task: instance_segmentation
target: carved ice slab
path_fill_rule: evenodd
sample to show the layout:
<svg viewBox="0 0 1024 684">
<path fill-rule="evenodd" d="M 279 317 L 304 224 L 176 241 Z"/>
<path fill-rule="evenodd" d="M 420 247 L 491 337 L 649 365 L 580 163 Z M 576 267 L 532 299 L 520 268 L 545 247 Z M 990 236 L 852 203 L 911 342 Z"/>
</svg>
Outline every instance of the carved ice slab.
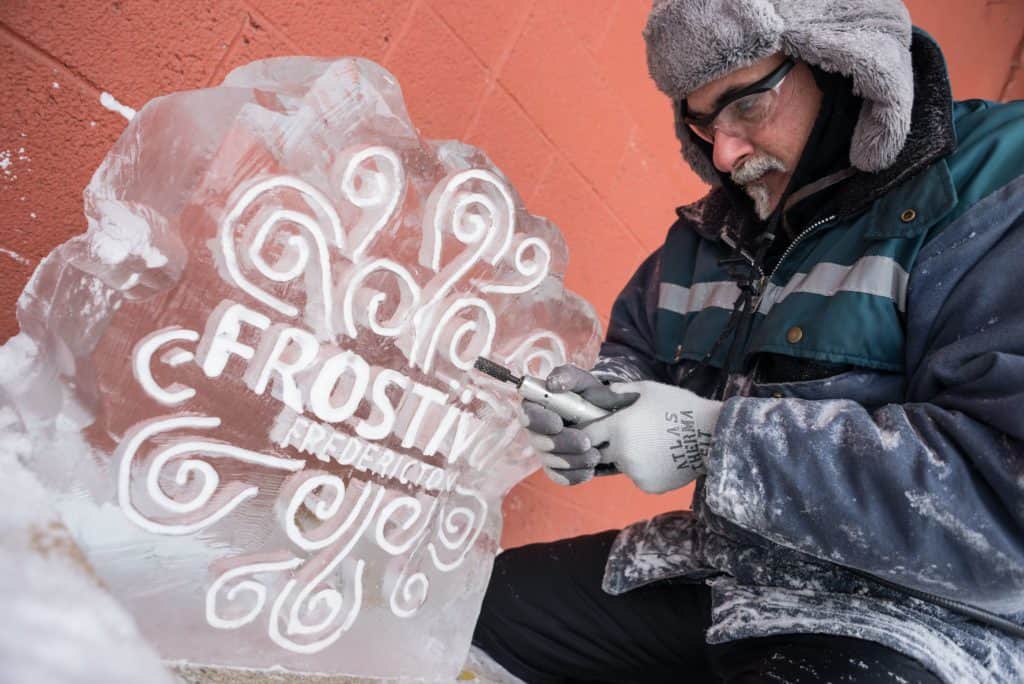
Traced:
<svg viewBox="0 0 1024 684">
<path fill-rule="evenodd" d="M 61 446 L 36 450 L 31 465 L 47 484 L 92 565 L 166 659 L 205 664 L 384 677 L 453 677 L 464 658 L 500 536 L 502 496 L 537 466 L 518 424 L 513 394 L 470 369 L 479 354 L 539 376 L 564 361 L 588 366 L 596 352 L 600 326 L 587 304 L 561 287 L 567 251 L 555 226 L 526 212 L 516 191 L 480 151 L 457 142 L 425 142 L 411 124 L 394 77 L 369 61 L 286 58 L 257 62 L 232 72 L 221 87 L 160 97 L 140 111 L 103 162 L 84 195 L 89 232 L 59 247 L 41 264 L 18 304 L 22 333 L 7 345 L 25 360 L 0 381 L 36 443 Z"/>
</svg>

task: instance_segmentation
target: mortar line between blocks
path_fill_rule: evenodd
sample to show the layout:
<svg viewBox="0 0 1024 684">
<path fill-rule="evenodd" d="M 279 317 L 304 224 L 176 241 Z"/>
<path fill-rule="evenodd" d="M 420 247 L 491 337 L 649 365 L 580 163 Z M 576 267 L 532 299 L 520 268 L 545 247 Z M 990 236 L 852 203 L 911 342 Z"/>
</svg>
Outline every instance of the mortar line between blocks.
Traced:
<svg viewBox="0 0 1024 684">
<path fill-rule="evenodd" d="M 547 180 L 554 166 L 556 153 L 553 149 L 548 154 L 543 167 L 538 174 L 538 178 L 532 190 L 529 198 L 524 198 L 524 202 L 526 202 L 528 206 L 533 204 L 540 189 Z"/>
<path fill-rule="evenodd" d="M 398 45 L 403 42 L 412 25 L 415 14 L 426 0 L 413 0 L 407 15 L 398 31 L 394 34 L 394 39 L 382 57 L 380 62 L 383 66 L 388 67 Z"/>
<path fill-rule="evenodd" d="M 499 88 L 508 93 L 499 80 L 500 75 L 511 54 L 523 34 L 536 6 L 536 0 L 530 0 L 528 5 L 506 46 L 496 61 L 493 69 L 488 68 L 484 63 L 484 67 L 489 75 L 488 86 L 484 98 L 481 99 L 465 134 L 467 139 L 478 124 L 487 97 L 493 92 L 494 88 Z M 550 147 L 550 141 L 544 136 L 537 123 L 520 107 L 520 111 L 524 114 L 526 119 L 535 130 L 540 133 Z M 482 64 L 483 62 L 470 46 L 470 50 Z"/>
<path fill-rule="evenodd" d="M 481 117 L 484 105 L 487 100 L 496 89 L 496 82 L 494 78 L 489 75 L 484 90 L 475 107 L 472 115 L 462 135 L 462 140 L 468 140 L 475 131 Z"/>
<path fill-rule="evenodd" d="M 596 60 L 600 52 L 604 47 L 610 33 L 612 24 L 619 12 L 621 4 L 624 0 L 617 0 L 613 5 L 605 19 L 604 24 L 599 37 L 595 44 L 584 44 L 582 48 L 587 52 Z M 625 0 L 628 1 L 636 1 L 634 0 Z M 571 30 L 571 27 L 567 27 Z"/>
<path fill-rule="evenodd" d="M 607 202 L 602 194 L 587 175 L 581 171 L 572 159 L 557 145 L 553 141 L 543 128 L 536 122 L 516 96 L 499 79 L 498 84 L 517 106 L 522 114 L 530 120 L 544 139 L 565 162 L 568 166 L 576 172 L 592 192 L 597 200 L 608 212 L 614 220 L 645 253 L 650 251 L 635 232 L 614 210 Z M 630 119 L 630 125 L 634 125 Z"/>
<path fill-rule="evenodd" d="M 635 232 L 632 227 L 623 220 L 607 202 L 603 195 L 598 190 L 591 180 L 580 170 L 572 159 L 562 150 L 558 146 L 551 144 L 554 149 L 554 154 L 563 160 L 571 170 L 575 172 L 593 194 L 597 202 L 606 210 L 613 220 L 624 233 L 633 240 L 638 247 L 646 253 L 650 251 Z"/>
<path fill-rule="evenodd" d="M 596 198 L 614 220 L 646 255 L 650 251 L 638 234 L 634 231 L 633 227 L 622 218 L 608 202 L 603 193 L 598 189 L 587 175 L 582 172 L 571 158 L 559 148 L 558 152 L 569 166 L 580 176 L 593 193 Z"/>
<path fill-rule="evenodd" d="M 104 90 L 91 80 L 18 33 L 0 20 L 0 35 L 6 36 L 10 41 L 15 49 L 21 51 L 41 60 L 47 65 L 59 72 L 82 89 L 97 98 Z"/>
<path fill-rule="evenodd" d="M 443 15 L 434 8 L 432 3 L 427 0 L 426 5 L 427 11 L 431 12 L 435 18 L 441 22 L 455 38 L 472 56 L 478 64 L 486 71 L 490 74 L 490 70 L 487 65 L 483 60 L 464 39 L 455 28 Z"/>
<path fill-rule="evenodd" d="M 477 62 L 489 75 L 489 81 L 496 81 L 503 67 L 523 32 L 536 4 L 536 0 L 530 0 L 529 5 L 513 32 L 510 39 L 495 62 L 493 70 L 476 51 L 462 36 L 456 28 L 439 12 L 433 6 L 432 2 L 427 0 L 427 5 L 429 9 L 446 27 L 469 52 Z"/>
<path fill-rule="evenodd" d="M 1014 55 L 1011 59 L 1007 75 L 1004 81 L 999 97 L 999 101 L 1006 102 L 1009 91 L 1016 78 L 1019 71 L 1024 70 L 1024 31 L 1021 36 Z"/>
<path fill-rule="evenodd" d="M 494 70 L 495 80 L 499 77 L 510 57 L 525 31 L 528 24 L 535 11 L 537 0 L 530 0 L 527 8 L 515 29 L 513 35 L 496 61 Z"/>
<path fill-rule="evenodd" d="M 269 27 L 284 40 L 285 43 L 298 55 L 304 54 L 302 48 L 283 30 L 268 16 L 258 10 L 245 0 L 240 0 L 240 4 L 249 14 L 252 18 Z"/>
<path fill-rule="evenodd" d="M 639 125 L 634 116 L 634 112 L 621 104 L 622 98 L 618 95 L 618 88 L 609 80 L 606 72 L 599 59 L 599 54 L 607 39 L 614 21 L 618 16 L 621 10 L 623 2 L 629 2 L 635 0 L 619 0 L 613 7 L 609 14 L 601 41 L 599 46 L 593 47 L 580 41 L 582 50 L 590 59 L 593 67 L 593 71 L 608 93 L 616 95 L 617 107 L 627 124 L 630 138 L 631 139 Z M 629 152 L 629 144 L 623 147 L 623 152 L 618 162 L 619 168 Z M 563 18 L 559 16 L 559 22 L 566 31 L 574 32 L 572 27 L 565 24 Z M 594 187 L 595 192 L 604 200 L 604 196 Z M 617 218 L 625 224 L 624 220 L 616 214 Z M 615 215 L 614 209 L 609 206 L 609 210 Z"/>
<path fill-rule="evenodd" d="M 243 9 L 241 19 L 238 30 L 228 44 L 223 55 L 217 62 L 207 78 L 204 81 L 204 87 L 208 88 L 214 85 L 213 81 L 220 72 L 222 67 L 229 59 L 233 54 L 245 30 L 245 27 L 249 20 L 247 9 L 243 4 Z"/>
<path fill-rule="evenodd" d="M 475 129 L 481 115 L 484 104 L 494 89 L 496 79 L 487 65 L 481 58 L 448 21 L 433 6 L 429 0 L 426 3 L 426 8 L 451 34 L 457 42 L 461 44 L 483 70 L 487 76 L 483 93 L 476 103 L 471 117 L 462 135 L 462 140 L 467 140 Z"/>
</svg>

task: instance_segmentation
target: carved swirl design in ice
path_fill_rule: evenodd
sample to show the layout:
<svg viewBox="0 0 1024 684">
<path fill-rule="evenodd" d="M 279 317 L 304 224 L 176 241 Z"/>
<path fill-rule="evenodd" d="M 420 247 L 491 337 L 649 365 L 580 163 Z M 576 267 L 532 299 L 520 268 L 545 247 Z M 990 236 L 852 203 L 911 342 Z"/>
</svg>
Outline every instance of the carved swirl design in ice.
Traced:
<svg viewBox="0 0 1024 684">
<path fill-rule="evenodd" d="M 567 251 L 556 228 L 525 210 L 516 191 L 481 152 L 458 142 L 426 143 L 411 125 L 391 74 L 366 61 L 289 58 L 255 63 L 230 74 L 223 88 L 165 96 L 143 108 L 94 177 L 85 197 L 90 233 L 59 248 L 39 267 L 18 314 L 41 349 L 53 350 L 61 388 L 52 416 L 75 416 L 95 452 L 106 454 L 118 511 L 143 537 L 134 544 L 154 557 L 173 557 L 169 539 L 188 544 L 196 556 L 177 561 L 184 580 L 123 598 L 166 657 L 250 667 L 277 664 L 301 670 L 393 677 L 430 670 L 451 673 L 465 651 L 500 533 L 500 499 L 535 466 L 518 421 L 514 392 L 470 370 L 477 356 L 487 355 L 521 373 L 543 375 L 562 362 L 592 362 L 600 330 L 589 306 L 561 286 Z M 116 592 L 130 562 L 100 553 L 90 558 Z M 393 661 L 369 647 L 384 629 L 406 653 Z M 187 634 L 164 635 L 153 600 L 189 629 Z M 70 323 L 49 318 L 54 307 L 73 312 Z M 85 530 L 87 556 L 103 532 Z M 204 606 L 195 606 L 195 584 L 201 584 Z"/>
</svg>

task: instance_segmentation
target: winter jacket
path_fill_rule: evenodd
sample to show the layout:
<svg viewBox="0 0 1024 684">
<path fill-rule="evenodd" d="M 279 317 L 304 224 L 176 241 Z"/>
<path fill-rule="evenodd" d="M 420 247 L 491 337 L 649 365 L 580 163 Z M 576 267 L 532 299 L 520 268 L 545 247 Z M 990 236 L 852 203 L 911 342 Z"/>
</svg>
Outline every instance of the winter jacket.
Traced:
<svg viewBox="0 0 1024 684">
<path fill-rule="evenodd" d="M 871 577 L 971 604 L 1024 625 L 1024 128 L 1024 103 L 953 102 L 941 51 L 929 37 L 916 31 L 912 48 L 916 92 L 911 133 L 898 161 L 883 172 L 853 176 L 828 198 L 778 261 L 749 323 L 727 358 L 728 343 L 714 347 L 741 292 L 720 260 L 733 253 L 726 240 L 737 217 L 721 189 L 693 205 L 681 208 L 663 246 L 644 262 L 615 303 L 597 371 L 611 377 L 678 383 L 706 396 L 723 366 L 736 375 L 715 432 L 706 478 L 698 480 L 692 510 L 666 514 L 622 530 L 607 561 L 604 588 L 615 595 L 669 577 L 709 583 L 714 598 L 709 643 L 791 632 L 827 633 L 877 641 L 917 659 L 947 682 L 1024 682 L 1024 641 L 884 585 Z"/>
</svg>

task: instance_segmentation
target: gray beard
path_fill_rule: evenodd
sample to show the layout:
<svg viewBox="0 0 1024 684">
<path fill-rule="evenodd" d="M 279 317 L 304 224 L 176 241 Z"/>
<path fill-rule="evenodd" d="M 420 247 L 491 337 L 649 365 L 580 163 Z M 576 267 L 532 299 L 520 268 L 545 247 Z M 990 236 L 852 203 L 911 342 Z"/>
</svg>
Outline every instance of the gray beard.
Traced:
<svg viewBox="0 0 1024 684">
<path fill-rule="evenodd" d="M 743 189 L 754 202 L 754 211 L 758 218 L 763 221 L 768 219 L 774 208 L 769 191 L 766 185 L 762 183 L 753 183 L 743 186 Z"/>
<path fill-rule="evenodd" d="M 771 171 L 786 172 L 786 168 L 782 161 L 770 155 L 758 155 L 750 159 L 732 173 L 731 178 L 753 200 L 755 213 L 760 220 L 766 220 L 771 214 L 774 208 L 772 204 L 771 194 L 766 184 L 758 181 L 767 173 Z"/>
</svg>

